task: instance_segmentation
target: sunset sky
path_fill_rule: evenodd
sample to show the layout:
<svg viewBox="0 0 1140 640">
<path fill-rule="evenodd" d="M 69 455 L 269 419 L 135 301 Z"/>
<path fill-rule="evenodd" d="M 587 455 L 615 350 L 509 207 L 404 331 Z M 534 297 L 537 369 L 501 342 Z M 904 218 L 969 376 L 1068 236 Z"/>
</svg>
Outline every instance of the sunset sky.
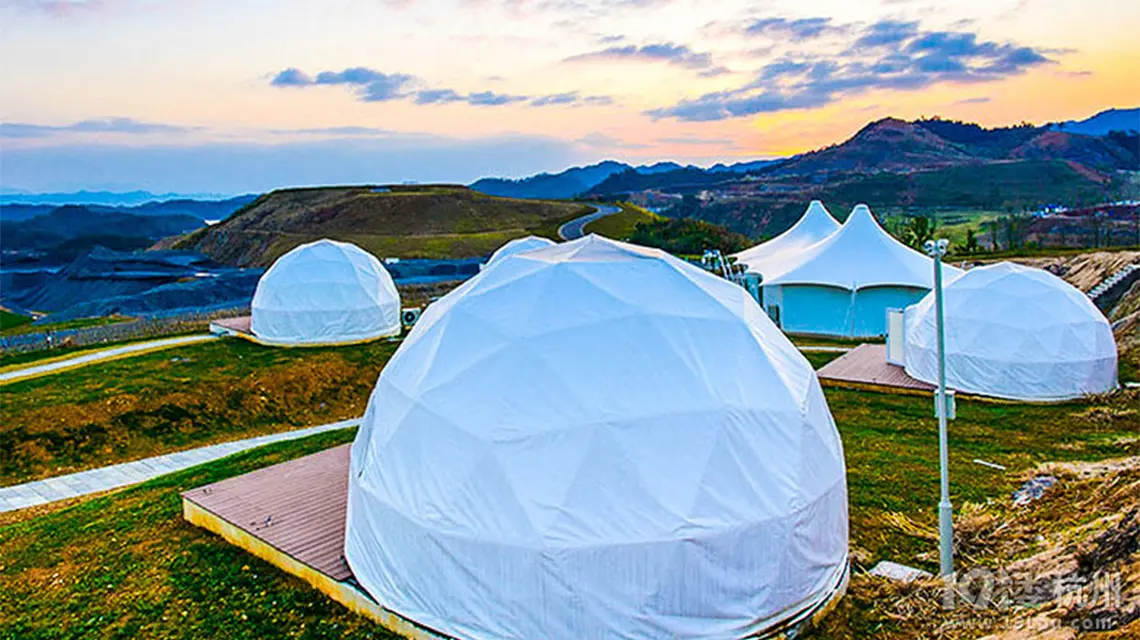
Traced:
<svg viewBox="0 0 1140 640">
<path fill-rule="evenodd" d="M 611 158 L 636 163 L 664 160 L 708 164 L 787 155 L 841 141 L 875 118 L 938 115 L 993 125 L 1081 119 L 1107 108 L 1140 106 L 1140 3 L 1135 0 L 879 0 L 868 2 L 689 0 L 0 0 L 0 188 L 38 191 L 94 189 L 232 193 L 295 185 L 362 182 L 469 181 L 485 175 L 518 176 Z"/>
</svg>

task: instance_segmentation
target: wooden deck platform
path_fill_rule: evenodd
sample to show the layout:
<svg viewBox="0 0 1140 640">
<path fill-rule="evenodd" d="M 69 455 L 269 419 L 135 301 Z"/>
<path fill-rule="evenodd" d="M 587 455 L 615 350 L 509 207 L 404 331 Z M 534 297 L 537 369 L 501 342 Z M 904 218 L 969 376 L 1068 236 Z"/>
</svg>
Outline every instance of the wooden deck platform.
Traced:
<svg viewBox="0 0 1140 640">
<path fill-rule="evenodd" d="M 413 640 L 441 640 L 445 637 L 387 610 L 359 588 L 344 558 L 344 549 L 350 445 L 346 444 L 331 449 L 183 492 L 183 517 L 191 523 L 220 535 L 229 542 L 305 581 L 351 610 L 373 620 L 390 631 Z"/>
<path fill-rule="evenodd" d="M 830 362 L 818 371 L 818 376 L 824 384 L 830 382 L 842 385 L 908 393 L 928 393 L 934 390 L 934 386 L 908 376 L 903 367 L 887 363 L 886 358 L 886 346 L 882 344 L 862 344 L 840 357 Z"/>
<path fill-rule="evenodd" d="M 252 338 L 253 334 L 251 328 L 251 316 L 240 316 L 242 317 L 225 318 L 213 320 L 210 324 L 210 329 L 211 333 L 227 335 L 234 335 L 241 334 Z"/>
</svg>

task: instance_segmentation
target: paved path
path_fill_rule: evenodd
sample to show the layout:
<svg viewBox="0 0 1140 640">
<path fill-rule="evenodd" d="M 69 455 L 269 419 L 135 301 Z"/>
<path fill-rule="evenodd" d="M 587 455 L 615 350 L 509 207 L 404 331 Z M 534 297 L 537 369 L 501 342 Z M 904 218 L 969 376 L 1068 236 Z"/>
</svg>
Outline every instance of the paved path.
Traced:
<svg viewBox="0 0 1140 640">
<path fill-rule="evenodd" d="M 33 365 L 0 373 L 0 385 L 68 370 L 100 362 L 122 358 L 174 347 L 206 341 L 217 337 L 209 334 L 200 334 L 133 343 L 123 346 L 104 349 L 67 359 L 54 361 L 38 365 Z"/>
<path fill-rule="evenodd" d="M 275 442 L 297 439 L 323 432 L 356 426 L 361 419 L 355 419 L 198 448 L 31 482 L 0 488 L 0 513 L 123 487 L 145 481 L 163 475 L 222 458 L 229 455 Z"/>
<path fill-rule="evenodd" d="M 558 230 L 558 235 L 564 240 L 574 240 L 580 238 L 584 235 L 584 227 L 590 223 L 601 218 L 620 212 L 620 207 L 608 205 L 593 205 L 595 208 L 595 212 L 575 219 L 562 225 Z"/>
</svg>

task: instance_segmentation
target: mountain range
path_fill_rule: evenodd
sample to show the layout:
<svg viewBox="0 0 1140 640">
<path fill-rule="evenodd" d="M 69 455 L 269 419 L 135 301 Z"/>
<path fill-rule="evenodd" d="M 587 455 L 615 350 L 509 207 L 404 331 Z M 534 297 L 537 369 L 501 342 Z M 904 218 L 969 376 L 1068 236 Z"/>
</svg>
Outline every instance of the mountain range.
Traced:
<svg viewBox="0 0 1140 640">
<path fill-rule="evenodd" d="M 744 174 L 781 161 L 777 159 L 743 162 L 730 165 L 718 164 L 705 169 L 691 165 L 682 165 L 675 162 L 661 162 L 650 165 L 635 166 L 613 160 L 609 160 L 582 167 L 573 167 L 557 174 L 543 173 L 521 179 L 483 178 L 471 184 L 470 188 L 486 194 L 506 197 L 544 199 L 567 199 L 589 192 L 595 187 L 616 174 L 630 173 L 646 177 L 651 180 L 653 176 L 672 175 L 678 172 L 696 172 L 720 176 Z"/>
<path fill-rule="evenodd" d="M 175 193 L 157 194 L 143 190 L 124 192 L 82 190 L 73 192 L 36 193 L 18 189 L 0 188 L 0 205 L 17 204 L 44 205 L 63 205 L 67 204 L 88 205 L 100 205 L 117 207 L 134 206 L 163 201 L 180 200 L 224 200 L 231 197 L 226 195 L 205 193 L 195 194 L 179 194 Z"/>
<path fill-rule="evenodd" d="M 871 175 L 881 172 L 906 173 L 958 166 L 1034 160 L 1061 160 L 1105 175 L 1117 170 L 1140 170 L 1140 137 L 1140 108 L 1106 110 L 1087 119 L 1036 126 L 1026 124 L 1009 127 L 986 128 L 976 124 L 936 118 L 907 121 L 889 117 L 870 123 L 844 142 L 788 158 L 762 160 L 703 168 L 670 162 L 636 166 L 610 160 L 593 165 L 571 168 L 555 174 L 545 173 L 521 179 L 484 178 L 470 185 L 472 189 L 490 194 L 523 198 L 566 198 L 584 196 L 603 197 L 650 189 L 675 190 L 702 188 L 764 178 L 781 179 L 797 176 L 807 185 L 816 184 L 835 175 Z"/>
<path fill-rule="evenodd" d="M 203 222 L 213 222 L 223 220 L 232 213 L 253 201 L 257 195 L 243 195 L 219 200 L 199 200 L 187 198 L 150 201 L 135 205 L 119 205 L 85 204 L 81 202 L 70 202 L 65 205 L 79 205 L 90 211 L 101 213 L 116 213 L 142 217 L 165 216 L 191 216 Z M 7 222 L 25 220 L 51 213 L 62 205 L 52 203 L 0 202 L 0 219 Z M 41 194 L 50 200 L 58 197 L 63 200 L 69 194 Z"/>
</svg>

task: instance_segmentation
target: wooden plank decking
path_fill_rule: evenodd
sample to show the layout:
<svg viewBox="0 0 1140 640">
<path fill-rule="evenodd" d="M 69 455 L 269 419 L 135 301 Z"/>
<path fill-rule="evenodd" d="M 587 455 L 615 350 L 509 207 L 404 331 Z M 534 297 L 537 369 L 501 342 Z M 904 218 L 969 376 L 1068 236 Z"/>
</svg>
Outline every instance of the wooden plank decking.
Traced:
<svg viewBox="0 0 1140 640">
<path fill-rule="evenodd" d="M 211 324 L 233 332 L 244 334 L 252 336 L 251 325 L 251 316 L 243 316 L 239 317 L 216 319 Z"/>
<path fill-rule="evenodd" d="M 338 581 L 348 580 L 353 575 L 343 557 L 347 503 L 349 443 L 331 449 L 184 492 L 183 498 L 270 545 L 279 551 Z"/>
<path fill-rule="evenodd" d="M 830 381 L 875 387 L 925 392 L 933 391 L 934 386 L 908 376 L 903 367 L 886 363 L 886 346 L 882 344 L 863 344 L 827 364 L 818 371 L 818 377 L 825 382 Z"/>
</svg>

